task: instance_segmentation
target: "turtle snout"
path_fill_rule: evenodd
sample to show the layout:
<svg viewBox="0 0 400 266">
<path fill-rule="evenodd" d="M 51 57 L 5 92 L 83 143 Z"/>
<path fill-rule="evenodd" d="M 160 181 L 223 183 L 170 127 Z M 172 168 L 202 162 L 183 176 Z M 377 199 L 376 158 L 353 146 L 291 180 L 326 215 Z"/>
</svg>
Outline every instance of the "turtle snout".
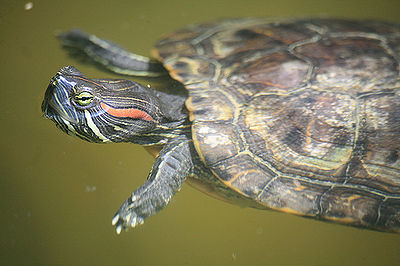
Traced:
<svg viewBox="0 0 400 266">
<path fill-rule="evenodd" d="M 50 103 L 54 100 L 54 96 L 55 82 L 53 77 L 52 79 L 46 90 L 45 94 L 41 107 L 42 112 L 45 117 L 51 119 L 53 116 L 53 112 L 51 112 L 49 107 Z"/>
<path fill-rule="evenodd" d="M 73 106 L 71 104 L 69 99 L 70 87 L 63 77 L 58 74 L 51 79 L 50 83 L 47 88 L 41 108 L 44 116 L 54 121 L 57 117 L 75 124 L 80 122 L 79 120 Z"/>
</svg>

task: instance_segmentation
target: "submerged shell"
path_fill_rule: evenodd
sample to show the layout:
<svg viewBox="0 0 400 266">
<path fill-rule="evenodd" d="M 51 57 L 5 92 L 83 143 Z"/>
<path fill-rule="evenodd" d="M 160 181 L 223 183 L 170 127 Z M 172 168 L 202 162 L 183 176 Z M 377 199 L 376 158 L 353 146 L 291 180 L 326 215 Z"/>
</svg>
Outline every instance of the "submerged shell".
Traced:
<svg viewBox="0 0 400 266">
<path fill-rule="evenodd" d="M 205 164 L 227 187 L 267 207 L 287 212 L 382 230 L 400 231 L 400 41 L 400 25 L 375 21 L 357 21 L 320 19 L 273 22 L 263 19 L 223 20 L 218 23 L 191 26 L 164 38 L 157 45 L 157 56 L 170 72 L 171 76 L 184 84 L 189 91 L 188 109 L 192 112 L 194 142 Z"/>
</svg>

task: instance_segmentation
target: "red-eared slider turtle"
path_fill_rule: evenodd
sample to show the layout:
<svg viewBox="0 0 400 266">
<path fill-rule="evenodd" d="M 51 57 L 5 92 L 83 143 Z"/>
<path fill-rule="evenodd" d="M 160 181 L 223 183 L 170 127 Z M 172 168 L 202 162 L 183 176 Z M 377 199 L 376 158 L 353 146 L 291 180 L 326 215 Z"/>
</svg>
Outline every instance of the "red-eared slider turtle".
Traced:
<svg viewBox="0 0 400 266">
<path fill-rule="evenodd" d="M 190 26 L 165 37 L 157 43 L 153 60 L 130 53 L 112 42 L 75 30 L 60 35 L 63 44 L 117 74 L 155 76 L 168 73 L 188 90 L 188 96 L 161 92 L 128 80 L 102 79 L 89 79 L 72 66 L 63 67 L 51 80 L 42 107 L 44 113 L 62 130 L 91 142 L 130 142 L 148 146 L 157 145 L 162 147 L 149 174 L 147 181 L 126 200 L 113 219 L 118 233 L 123 229 L 134 227 L 166 206 L 186 178 L 201 189 L 219 198 L 260 208 L 271 209 L 324 220 L 384 231 L 400 232 L 400 24 L 375 21 L 362 21 L 327 19 L 306 19 L 276 22 L 265 19 L 238 19 Z"/>
</svg>

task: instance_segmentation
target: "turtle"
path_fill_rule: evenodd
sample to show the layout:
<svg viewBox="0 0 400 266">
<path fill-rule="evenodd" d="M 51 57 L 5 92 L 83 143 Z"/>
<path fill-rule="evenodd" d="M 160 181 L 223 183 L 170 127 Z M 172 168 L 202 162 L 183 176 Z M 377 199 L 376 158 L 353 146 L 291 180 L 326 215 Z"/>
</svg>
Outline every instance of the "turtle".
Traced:
<svg viewBox="0 0 400 266">
<path fill-rule="evenodd" d="M 400 232 L 400 23 L 375 20 L 324 18 L 273 19 L 267 18 L 238 18 L 191 25 L 165 36 L 158 41 L 150 58 L 135 54 L 110 41 L 77 29 L 62 33 L 58 36 L 64 47 L 79 57 L 117 74 L 147 78 L 164 77 L 166 89 L 161 91 L 128 79 L 90 79 L 72 65 L 61 68 L 51 80 L 42 103 L 42 112 L 63 131 L 90 142 L 99 143 L 130 142 L 148 147 L 156 157 L 146 181 L 129 196 L 111 220 L 118 233 L 143 223 L 145 219 L 165 208 L 185 180 L 203 192 L 230 203 L 262 209 L 279 211 L 356 227 L 388 232 Z"/>
</svg>

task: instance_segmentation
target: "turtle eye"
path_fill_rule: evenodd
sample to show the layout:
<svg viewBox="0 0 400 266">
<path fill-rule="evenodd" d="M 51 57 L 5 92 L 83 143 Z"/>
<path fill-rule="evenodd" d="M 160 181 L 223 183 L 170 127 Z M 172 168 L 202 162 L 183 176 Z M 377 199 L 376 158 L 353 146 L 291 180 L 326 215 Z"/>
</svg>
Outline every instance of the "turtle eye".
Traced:
<svg viewBox="0 0 400 266">
<path fill-rule="evenodd" d="M 85 107 L 89 105 L 93 102 L 93 96 L 90 92 L 84 91 L 74 96 L 74 100 L 76 104 L 82 107 Z"/>
</svg>

